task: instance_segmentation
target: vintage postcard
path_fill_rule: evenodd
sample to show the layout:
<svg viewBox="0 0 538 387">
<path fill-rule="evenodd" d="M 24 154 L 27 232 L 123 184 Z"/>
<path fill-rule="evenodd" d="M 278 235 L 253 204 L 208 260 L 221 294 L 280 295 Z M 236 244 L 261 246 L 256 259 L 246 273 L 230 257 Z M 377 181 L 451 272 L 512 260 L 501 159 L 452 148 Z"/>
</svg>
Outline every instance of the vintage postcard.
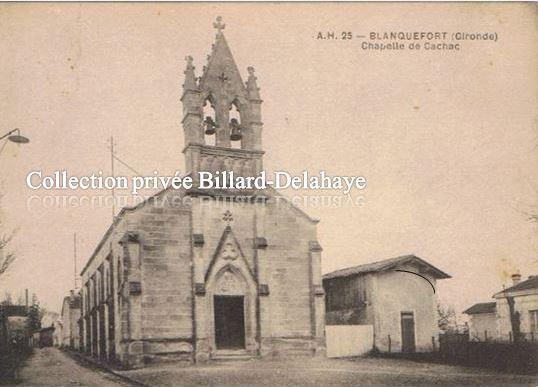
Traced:
<svg viewBox="0 0 538 387">
<path fill-rule="evenodd" d="M 306 3 L 68 3 L 0 3 L 0 383 L 27 386 L 247 386 L 302 385 L 379 386 L 537 386 L 538 382 L 538 12 L 537 3 Z"/>
</svg>

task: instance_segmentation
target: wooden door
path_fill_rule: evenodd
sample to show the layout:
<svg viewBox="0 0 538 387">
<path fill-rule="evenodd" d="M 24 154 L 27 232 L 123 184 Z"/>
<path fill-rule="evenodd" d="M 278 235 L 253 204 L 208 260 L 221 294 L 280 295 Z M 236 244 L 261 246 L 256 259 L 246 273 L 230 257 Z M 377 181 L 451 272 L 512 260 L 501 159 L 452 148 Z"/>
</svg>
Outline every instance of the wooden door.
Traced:
<svg viewBox="0 0 538 387">
<path fill-rule="evenodd" d="M 401 312 L 401 325 L 402 347 L 402 353 L 415 353 L 415 327 L 414 316 L 413 312 Z"/>
<path fill-rule="evenodd" d="M 245 335 L 244 312 L 244 300 L 243 296 L 214 296 L 214 303 L 215 325 L 215 338 L 217 349 L 245 349 Z"/>
</svg>

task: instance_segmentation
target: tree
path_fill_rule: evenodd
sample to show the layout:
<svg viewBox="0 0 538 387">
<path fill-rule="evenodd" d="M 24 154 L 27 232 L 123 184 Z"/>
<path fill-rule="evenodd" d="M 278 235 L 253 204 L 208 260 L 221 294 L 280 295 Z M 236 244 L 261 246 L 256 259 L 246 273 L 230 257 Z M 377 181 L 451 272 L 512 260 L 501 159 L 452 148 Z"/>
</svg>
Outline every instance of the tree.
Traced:
<svg viewBox="0 0 538 387">
<path fill-rule="evenodd" d="M 15 259 L 13 252 L 9 251 L 8 246 L 13 237 L 13 232 L 6 232 L 2 219 L 3 215 L 0 209 L 0 276 L 5 273 L 12 264 Z M 1 194 L 0 196 L 0 202 L 1 200 Z"/>
<path fill-rule="evenodd" d="M 521 337 L 520 324 L 521 323 L 520 318 L 520 313 L 515 310 L 515 302 L 514 297 L 510 296 L 506 297 L 509 308 L 510 320 L 513 336 L 513 342 L 519 342 Z"/>
<path fill-rule="evenodd" d="M 10 252 L 6 252 L 6 248 L 12 236 L 1 235 L 0 238 L 0 276 L 6 272 L 11 265 L 15 259 L 15 255 Z"/>
<path fill-rule="evenodd" d="M 457 319 L 455 311 L 452 306 L 446 306 L 439 303 L 437 304 L 438 320 L 438 327 L 442 333 L 456 333 L 458 330 Z"/>
<path fill-rule="evenodd" d="M 32 332 L 37 331 L 41 329 L 41 322 L 43 317 L 45 313 L 45 309 L 40 306 L 37 296 L 34 293 L 32 296 L 32 305 L 29 307 L 28 316 L 30 320 L 30 328 Z"/>
</svg>

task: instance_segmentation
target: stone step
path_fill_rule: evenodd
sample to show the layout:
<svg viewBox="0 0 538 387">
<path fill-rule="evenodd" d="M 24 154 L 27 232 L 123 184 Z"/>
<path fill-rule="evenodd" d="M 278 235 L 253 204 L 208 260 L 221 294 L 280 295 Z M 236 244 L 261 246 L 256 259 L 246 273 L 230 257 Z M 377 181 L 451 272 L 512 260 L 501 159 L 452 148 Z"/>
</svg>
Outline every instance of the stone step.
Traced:
<svg viewBox="0 0 538 387">
<path fill-rule="evenodd" d="M 250 360 L 256 358 L 256 356 L 250 355 L 214 355 L 211 359 L 211 360 L 216 361 L 245 361 Z"/>
<path fill-rule="evenodd" d="M 249 353 L 243 350 L 228 350 L 230 351 L 220 350 L 222 351 L 217 351 L 217 353 L 213 354 L 211 358 L 213 360 L 221 361 L 236 360 L 249 360 L 255 358 L 256 356 Z"/>
</svg>

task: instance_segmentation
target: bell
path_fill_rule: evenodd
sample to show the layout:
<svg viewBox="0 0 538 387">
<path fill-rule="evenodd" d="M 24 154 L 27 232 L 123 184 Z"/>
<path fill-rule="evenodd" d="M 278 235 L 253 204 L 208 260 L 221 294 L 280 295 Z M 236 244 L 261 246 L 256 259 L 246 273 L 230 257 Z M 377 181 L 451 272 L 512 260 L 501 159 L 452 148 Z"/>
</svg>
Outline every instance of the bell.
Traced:
<svg viewBox="0 0 538 387">
<path fill-rule="evenodd" d="M 230 123 L 231 131 L 230 139 L 233 141 L 237 141 L 241 140 L 242 136 L 241 132 L 241 128 L 237 119 L 233 118 L 232 118 Z"/>
<path fill-rule="evenodd" d="M 216 124 L 211 116 L 206 116 L 205 120 L 204 121 L 206 127 L 205 132 L 206 135 L 211 135 L 215 134 L 215 132 Z"/>
</svg>

